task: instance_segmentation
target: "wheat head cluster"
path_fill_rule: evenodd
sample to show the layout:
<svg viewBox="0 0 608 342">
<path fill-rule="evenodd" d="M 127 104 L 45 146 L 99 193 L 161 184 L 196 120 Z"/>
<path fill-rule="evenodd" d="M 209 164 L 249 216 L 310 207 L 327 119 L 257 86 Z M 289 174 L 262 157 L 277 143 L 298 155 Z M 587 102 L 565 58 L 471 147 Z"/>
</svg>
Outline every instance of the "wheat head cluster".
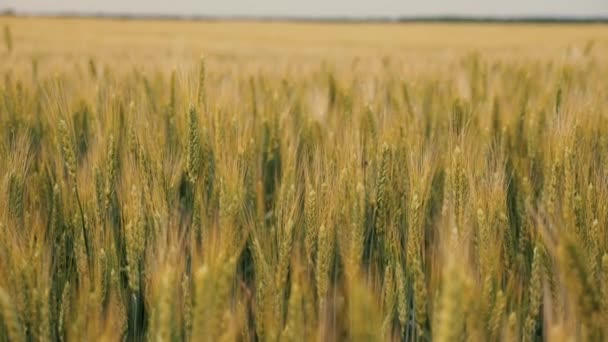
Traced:
<svg viewBox="0 0 608 342">
<path fill-rule="evenodd" d="M 221 63 L 228 56 L 213 52 L 184 67 L 125 68 L 92 55 L 61 68 L 28 50 L 3 70 L 0 86 L 0 341 L 534 341 L 599 341 L 608 339 L 608 70 L 601 42 L 588 41 L 557 57 L 502 58 L 488 50 L 451 55 L 449 65 L 408 74 L 390 55 L 359 60 L 345 59 L 348 65 L 318 60 L 305 72 L 296 67 L 276 72 Z M 3 56 L 20 53 L 19 34 L 5 26 Z"/>
</svg>

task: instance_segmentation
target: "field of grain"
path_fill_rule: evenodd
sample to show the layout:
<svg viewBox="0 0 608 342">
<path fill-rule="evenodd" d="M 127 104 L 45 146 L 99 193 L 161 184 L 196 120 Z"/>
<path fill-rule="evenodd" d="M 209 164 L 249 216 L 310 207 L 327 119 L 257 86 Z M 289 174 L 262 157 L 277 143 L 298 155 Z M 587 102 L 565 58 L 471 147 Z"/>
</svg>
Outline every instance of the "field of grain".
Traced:
<svg viewBox="0 0 608 342">
<path fill-rule="evenodd" d="M 334 24 L 270 22 L 188 22 L 0 17 L 0 341 L 601 341 L 608 338 L 608 25 L 440 24 Z"/>
</svg>

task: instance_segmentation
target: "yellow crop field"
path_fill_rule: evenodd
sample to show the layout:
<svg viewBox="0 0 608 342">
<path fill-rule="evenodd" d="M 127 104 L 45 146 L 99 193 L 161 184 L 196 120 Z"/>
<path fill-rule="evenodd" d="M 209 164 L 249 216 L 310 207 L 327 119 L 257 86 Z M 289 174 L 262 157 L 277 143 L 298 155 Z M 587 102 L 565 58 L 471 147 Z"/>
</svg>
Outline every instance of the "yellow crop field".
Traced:
<svg viewBox="0 0 608 342">
<path fill-rule="evenodd" d="M 601 341 L 608 339 L 608 24 L 350 23 L 134 20 L 0 16 L 0 341 Z"/>
</svg>

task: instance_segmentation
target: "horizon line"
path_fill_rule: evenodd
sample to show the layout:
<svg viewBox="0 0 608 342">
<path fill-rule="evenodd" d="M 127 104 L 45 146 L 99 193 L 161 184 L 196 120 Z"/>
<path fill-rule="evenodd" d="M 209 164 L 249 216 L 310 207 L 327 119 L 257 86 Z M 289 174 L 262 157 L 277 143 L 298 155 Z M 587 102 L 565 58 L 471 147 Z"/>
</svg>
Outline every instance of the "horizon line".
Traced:
<svg viewBox="0 0 608 342">
<path fill-rule="evenodd" d="M 608 23 L 608 15 L 501 15 L 458 15 L 452 14 L 420 15 L 384 16 L 375 15 L 371 16 L 352 16 L 346 15 L 342 16 L 328 15 L 309 16 L 287 15 L 212 15 L 196 14 L 192 15 L 182 14 L 144 13 L 139 14 L 115 12 L 110 11 L 98 12 L 58 11 L 16 11 L 9 8 L 0 10 L 0 16 L 55 18 L 91 18 L 127 20 L 210 21 L 240 21 L 273 22 L 287 21 L 291 22 L 360 23 L 374 22 L 381 23 L 449 22 L 458 23 L 544 23 Z"/>
</svg>

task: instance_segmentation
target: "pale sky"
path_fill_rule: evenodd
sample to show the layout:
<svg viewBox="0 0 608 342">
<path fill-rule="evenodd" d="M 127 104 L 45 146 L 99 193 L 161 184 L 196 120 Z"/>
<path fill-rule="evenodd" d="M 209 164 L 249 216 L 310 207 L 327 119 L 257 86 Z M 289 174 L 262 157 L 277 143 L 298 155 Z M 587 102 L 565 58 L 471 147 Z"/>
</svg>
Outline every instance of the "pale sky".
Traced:
<svg viewBox="0 0 608 342">
<path fill-rule="evenodd" d="M 19 12 L 32 13 L 56 13 L 60 12 L 146 14 L 186 15 L 225 16 L 279 16 L 302 17 L 384 17 L 450 15 L 493 16 L 608 16 L 608 0 L 398 0 L 246 0 L 97 0 L 0 0 L 0 8 L 13 8 Z"/>
</svg>

